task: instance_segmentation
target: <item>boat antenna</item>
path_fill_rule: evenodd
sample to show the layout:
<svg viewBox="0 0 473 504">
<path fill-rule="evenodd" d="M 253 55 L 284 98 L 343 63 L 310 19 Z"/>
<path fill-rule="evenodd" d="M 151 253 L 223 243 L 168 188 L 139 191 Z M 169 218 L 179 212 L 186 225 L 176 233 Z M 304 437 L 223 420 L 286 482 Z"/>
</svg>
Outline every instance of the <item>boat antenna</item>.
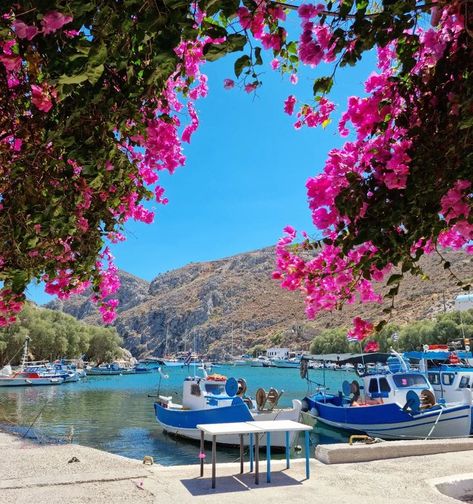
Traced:
<svg viewBox="0 0 473 504">
<path fill-rule="evenodd" d="M 196 345 L 195 332 L 194 330 L 193 339 L 193 345 L 194 349 L 193 350 L 195 354 L 196 352 Z M 196 375 L 196 357 L 195 355 L 193 360 L 194 374 L 194 378 Z"/>
<path fill-rule="evenodd" d="M 323 354 L 323 392 L 325 398 L 326 384 L 326 369 L 325 354 Z"/>
<path fill-rule="evenodd" d="M 166 378 L 165 379 L 169 378 L 169 375 L 163 373 L 161 369 L 161 367 L 158 367 L 159 378 L 158 387 L 157 395 L 159 396 L 160 394 L 160 390 L 162 378 Z"/>
<path fill-rule="evenodd" d="M 367 370 L 364 358 L 363 347 L 362 341 L 360 341 L 360 346 L 361 354 L 362 364 L 365 370 L 365 373 L 367 373 Z"/>
<path fill-rule="evenodd" d="M 398 359 L 402 368 L 403 368 L 404 372 L 408 372 L 407 364 L 399 353 L 391 347 L 390 350 Z"/>
</svg>

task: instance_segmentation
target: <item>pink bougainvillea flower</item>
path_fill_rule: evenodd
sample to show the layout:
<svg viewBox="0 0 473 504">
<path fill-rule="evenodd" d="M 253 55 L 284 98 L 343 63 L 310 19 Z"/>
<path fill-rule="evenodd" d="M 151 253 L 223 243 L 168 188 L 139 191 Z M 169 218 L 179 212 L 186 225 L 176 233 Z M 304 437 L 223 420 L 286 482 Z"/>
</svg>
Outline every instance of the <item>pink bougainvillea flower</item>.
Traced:
<svg viewBox="0 0 473 504">
<path fill-rule="evenodd" d="M 12 55 L 5 54 L 1 54 L 3 55 L 0 55 L 0 61 L 5 67 L 7 71 L 18 71 L 21 66 L 21 57 Z"/>
<path fill-rule="evenodd" d="M 379 351 L 379 343 L 376 341 L 368 341 L 364 347 L 364 351 L 367 352 L 375 352 Z"/>
<path fill-rule="evenodd" d="M 252 83 L 250 84 L 246 84 L 244 88 L 245 92 L 249 93 L 253 92 L 257 87 L 257 85 L 256 83 Z"/>
<path fill-rule="evenodd" d="M 31 40 L 37 35 L 39 31 L 36 27 L 32 25 L 28 25 L 21 21 L 17 20 L 12 23 L 12 25 L 18 38 L 23 39 Z"/>
<path fill-rule="evenodd" d="M 40 110 L 44 112 L 49 112 L 53 106 L 51 95 L 54 95 L 54 92 L 50 92 L 46 86 L 42 87 L 34 84 L 31 86 L 32 94 L 32 103 Z"/>
<path fill-rule="evenodd" d="M 64 25 L 69 23 L 73 20 L 73 16 L 68 16 L 56 11 L 51 11 L 44 15 L 43 19 L 41 21 L 43 28 L 43 34 L 47 35 L 53 33 L 58 30 L 62 28 Z"/>
<path fill-rule="evenodd" d="M 286 114 L 292 115 L 294 111 L 294 106 L 296 103 L 296 97 L 293 95 L 289 95 L 284 102 L 284 112 L 286 112 Z"/>
<path fill-rule="evenodd" d="M 298 76 L 294 73 L 292 74 L 291 74 L 290 78 L 290 82 L 294 85 L 296 85 L 298 82 Z"/>
<path fill-rule="evenodd" d="M 235 86 L 235 82 L 231 79 L 227 79 L 229 78 L 225 79 L 224 80 L 224 89 L 228 89 L 227 90 L 231 89 Z"/>
<path fill-rule="evenodd" d="M 353 325 L 352 329 L 348 333 L 348 339 L 356 337 L 357 341 L 362 341 L 373 332 L 374 328 L 373 324 L 360 318 L 361 317 L 355 317 L 353 320 Z"/>
<path fill-rule="evenodd" d="M 274 58 L 270 63 L 271 67 L 273 70 L 277 70 L 280 66 L 280 61 L 276 58 Z"/>
<path fill-rule="evenodd" d="M 316 16 L 321 13 L 324 9 L 324 5 L 320 4 L 316 5 L 306 4 L 302 4 L 298 9 L 298 14 L 300 18 L 305 19 L 309 19 Z"/>
</svg>

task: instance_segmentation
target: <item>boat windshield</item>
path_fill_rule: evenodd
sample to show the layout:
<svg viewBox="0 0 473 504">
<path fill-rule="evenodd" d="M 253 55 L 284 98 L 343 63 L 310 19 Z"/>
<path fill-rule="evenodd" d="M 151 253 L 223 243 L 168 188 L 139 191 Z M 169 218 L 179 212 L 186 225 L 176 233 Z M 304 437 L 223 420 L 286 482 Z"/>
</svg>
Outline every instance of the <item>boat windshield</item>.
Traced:
<svg viewBox="0 0 473 504">
<path fill-rule="evenodd" d="M 401 374 L 397 375 L 393 375 L 393 380 L 396 386 L 400 388 L 413 387 L 428 387 L 426 379 L 423 375 L 419 374 Z"/>
<path fill-rule="evenodd" d="M 221 395 L 225 394 L 225 385 L 221 384 L 213 384 L 206 383 L 205 385 L 205 389 L 207 393 L 214 395 Z"/>
</svg>

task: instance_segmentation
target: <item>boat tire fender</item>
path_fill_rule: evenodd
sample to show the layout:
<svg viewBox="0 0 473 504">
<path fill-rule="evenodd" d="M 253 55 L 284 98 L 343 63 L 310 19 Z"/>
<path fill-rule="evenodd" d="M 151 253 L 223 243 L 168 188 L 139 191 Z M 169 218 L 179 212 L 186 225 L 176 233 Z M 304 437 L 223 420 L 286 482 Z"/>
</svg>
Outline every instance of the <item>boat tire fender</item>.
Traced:
<svg viewBox="0 0 473 504">
<path fill-rule="evenodd" d="M 236 381 L 238 382 L 238 390 L 236 395 L 242 397 L 246 393 L 247 389 L 247 385 L 246 381 L 242 378 L 240 378 Z"/>
</svg>

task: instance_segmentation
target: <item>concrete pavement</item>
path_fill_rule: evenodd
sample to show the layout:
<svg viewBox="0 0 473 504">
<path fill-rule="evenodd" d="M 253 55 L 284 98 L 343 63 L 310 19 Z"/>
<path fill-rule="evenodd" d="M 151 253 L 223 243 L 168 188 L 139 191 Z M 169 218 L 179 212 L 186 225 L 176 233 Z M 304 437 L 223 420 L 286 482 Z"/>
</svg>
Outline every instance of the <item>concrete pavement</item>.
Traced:
<svg viewBox="0 0 473 504">
<path fill-rule="evenodd" d="M 0 504 L 77 504 L 110 502 L 114 504 L 171 504 L 203 503 L 236 504 L 285 502 L 289 503 L 334 504 L 363 502 L 363 504 L 456 504 L 460 502 L 438 492 L 434 480 L 440 478 L 443 484 L 454 474 L 470 478 L 473 458 L 471 450 L 376 461 L 326 465 L 312 458 L 311 463 L 311 478 L 305 481 L 305 461 L 301 459 L 293 460 L 291 469 L 286 471 L 284 461 L 272 461 L 272 484 L 266 484 L 265 461 L 261 463 L 260 485 L 256 487 L 252 473 L 239 475 L 239 464 L 220 464 L 217 468 L 217 488 L 212 491 L 210 483 L 210 465 L 206 463 L 204 479 L 198 478 L 199 465 L 166 467 L 158 465 L 149 466 L 137 461 L 78 445 L 37 445 L 0 432 Z"/>
</svg>

